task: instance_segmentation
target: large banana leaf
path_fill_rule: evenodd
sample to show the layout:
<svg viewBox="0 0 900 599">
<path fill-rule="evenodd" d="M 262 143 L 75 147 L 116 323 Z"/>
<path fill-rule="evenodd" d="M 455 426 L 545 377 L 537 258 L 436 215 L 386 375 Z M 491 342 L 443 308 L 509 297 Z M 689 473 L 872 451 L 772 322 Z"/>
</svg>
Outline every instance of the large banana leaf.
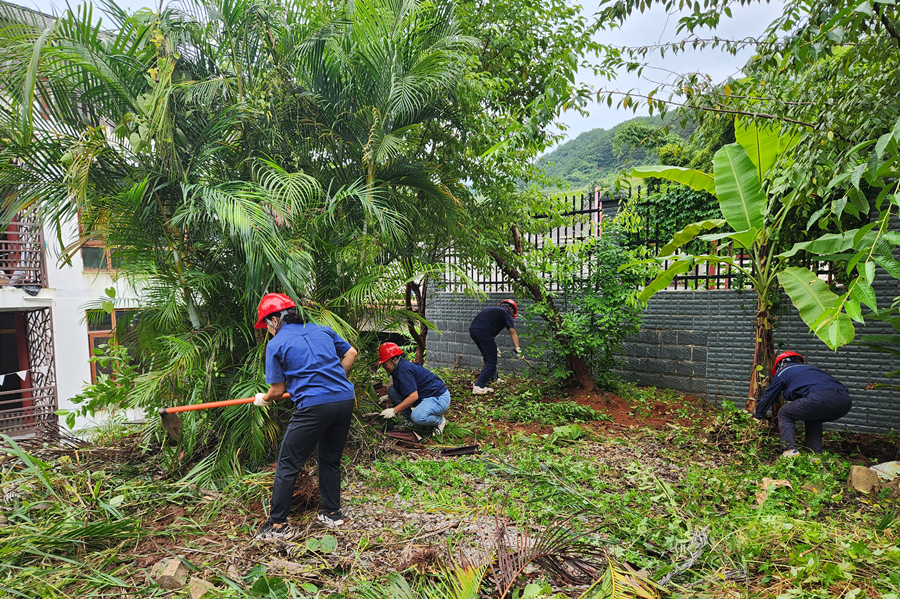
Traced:
<svg viewBox="0 0 900 599">
<path fill-rule="evenodd" d="M 763 228 L 767 200 L 761 186 L 756 167 L 742 147 L 737 144 L 728 144 L 715 153 L 714 162 L 716 193 L 722 213 L 729 225 L 736 231 L 743 231 L 753 228 L 758 230 Z"/>
<path fill-rule="evenodd" d="M 750 249 L 754 242 L 759 232 L 756 228 L 752 228 L 748 230 L 737 232 L 728 232 L 716 234 L 710 234 L 701 236 L 700 239 L 707 241 L 716 241 L 727 238 L 735 241 L 741 246 L 745 248 Z"/>
<path fill-rule="evenodd" d="M 756 167 L 758 180 L 762 181 L 768 171 L 774 166 L 781 151 L 780 143 L 781 137 L 778 131 L 771 127 L 760 127 L 750 120 L 746 122 L 738 120 L 735 127 L 735 136 L 738 143 L 746 152 L 750 159 Z"/>
<path fill-rule="evenodd" d="M 656 165 L 658 166 L 645 166 L 632 168 L 632 176 L 638 178 L 659 178 L 664 179 L 685 185 L 699 191 L 705 191 L 716 196 L 716 183 L 714 177 L 701 171 L 673 166 Z"/>
<path fill-rule="evenodd" d="M 838 254 L 854 247 L 859 248 L 870 246 L 874 243 L 876 235 L 874 231 L 867 231 L 856 244 L 853 240 L 860 229 L 855 229 L 841 233 L 833 233 L 825 234 L 814 240 L 795 243 L 790 250 L 778 255 L 782 258 L 790 258 L 802 250 L 818 255 L 825 255 Z"/>
<path fill-rule="evenodd" d="M 828 288 L 826 283 L 809 270 L 796 267 L 789 267 L 777 275 L 779 282 L 791 299 L 803 320 L 817 336 L 832 349 L 852 342 L 855 335 L 855 329 L 850 317 L 846 313 L 829 314 L 840 298 Z"/>
<path fill-rule="evenodd" d="M 698 263 L 722 264 L 731 266 L 745 272 L 743 268 L 734 262 L 733 258 L 728 256 L 706 255 L 683 255 L 674 257 L 674 262 L 667 268 L 659 272 L 656 276 L 642 291 L 639 296 L 639 300 L 646 302 L 657 292 L 667 288 L 675 276 L 689 271 Z M 660 262 L 664 259 L 658 257 L 653 261 Z"/>
<path fill-rule="evenodd" d="M 694 239 L 701 231 L 716 228 L 725 224 L 725 219 L 709 219 L 688 225 L 683 229 L 674 235 L 672 241 L 662 248 L 657 255 L 662 256 L 667 256 L 672 254 L 675 250 Z"/>
</svg>

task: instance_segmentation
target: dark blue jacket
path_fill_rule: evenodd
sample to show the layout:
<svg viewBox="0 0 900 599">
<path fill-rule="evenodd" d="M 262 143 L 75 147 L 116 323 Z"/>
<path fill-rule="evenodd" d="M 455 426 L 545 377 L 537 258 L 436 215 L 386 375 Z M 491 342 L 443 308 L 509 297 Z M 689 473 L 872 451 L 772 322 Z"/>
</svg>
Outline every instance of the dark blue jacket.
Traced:
<svg viewBox="0 0 900 599">
<path fill-rule="evenodd" d="M 807 396 L 813 389 L 847 389 L 842 384 L 829 374 L 815 366 L 804 364 L 789 364 L 777 373 L 757 405 L 755 413 L 756 418 L 763 418 L 766 412 L 779 395 L 783 395 L 785 401 L 791 401 Z"/>
<path fill-rule="evenodd" d="M 491 335 L 495 337 L 505 329 L 514 328 L 513 318 L 509 312 L 505 309 L 500 307 L 489 307 L 481 311 L 472 322 L 470 326 L 470 330 L 482 330 L 490 332 Z"/>
<path fill-rule="evenodd" d="M 392 374 L 394 390 L 404 399 L 414 392 L 418 390 L 418 399 L 413 405 L 417 405 L 423 399 L 431 397 L 438 397 L 447 391 L 447 387 L 441 379 L 420 365 L 400 358 Z"/>
</svg>

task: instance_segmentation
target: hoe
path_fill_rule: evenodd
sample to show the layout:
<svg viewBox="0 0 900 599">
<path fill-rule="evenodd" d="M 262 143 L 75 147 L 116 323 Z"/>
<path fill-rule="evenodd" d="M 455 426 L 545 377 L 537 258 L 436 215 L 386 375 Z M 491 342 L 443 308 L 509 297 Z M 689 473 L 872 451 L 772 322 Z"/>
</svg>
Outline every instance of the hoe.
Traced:
<svg viewBox="0 0 900 599">
<path fill-rule="evenodd" d="M 254 397 L 245 398 L 195 404 L 171 407 L 164 407 L 159 409 L 162 426 L 176 442 L 180 439 L 180 433 L 182 426 L 182 422 L 177 413 L 190 411 L 201 410 L 224 407 L 235 405 L 252 403 L 255 399 Z M 286 399 L 290 397 L 286 392 L 281 399 Z"/>
</svg>

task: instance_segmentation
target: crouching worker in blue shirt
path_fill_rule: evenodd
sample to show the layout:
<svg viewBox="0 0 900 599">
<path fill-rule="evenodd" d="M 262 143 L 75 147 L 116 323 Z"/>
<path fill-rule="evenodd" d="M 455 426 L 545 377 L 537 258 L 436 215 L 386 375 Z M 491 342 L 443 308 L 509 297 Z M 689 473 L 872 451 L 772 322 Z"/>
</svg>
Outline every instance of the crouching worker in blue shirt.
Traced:
<svg viewBox="0 0 900 599">
<path fill-rule="evenodd" d="M 278 458 L 272 494 L 270 517 L 256 535 L 257 540 L 291 539 L 296 533 L 287 521 L 297 476 L 314 449 L 318 446 L 318 466 L 321 509 L 317 519 L 325 527 L 336 528 L 342 525 L 340 463 L 350 427 L 354 403 L 354 387 L 347 376 L 358 352 L 329 327 L 305 322 L 299 315 L 294 302 L 283 294 L 272 293 L 264 296 L 259 305 L 256 329 L 266 328 L 272 337 L 266 348 L 266 381 L 271 386 L 267 392 L 257 394 L 253 405 L 268 407 L 287 391 L 295 407 L 283 439 Z"/>
<path fill-rule="evenodd" d="M 823 423 L 841 418 L 851 410 L 852 403 L 846 387 L 826 372 L 812 365 L 806 365 L 803 356 L 788 350 L 777 357 L 772 369 L 773 379 L 756 408 L 754 416 L 761 421 L 765 418 L 766 412 L 779 395 L 783 395 L 786 405 L 779 410 L 777 415 L 784 458 L 798 456 L 795 439 L 795 425 L 798 420 L 805 421 L 805 437 L 804 446 L 816 454 L 821 454 L 823 445 Z"/>
<path fill-rule="evenodd" d="M 423 427 L 435 427 L 438 434 L 442 434 L 446 423 L 444 415 L 450 404 L 450 394 L 444 382 L 438 377 L 420 365 L 406 360 L 402 356 L 402 350 L 394 343 L 386 342 L 379 347 L 378 362 L 392 378 L 392 385 L 388 387 L 387 395 L 394 407 L 381 411 L 381 416 L 386 419 L 390 419 L 401 412 L 406 420 Z"/>
</svg>

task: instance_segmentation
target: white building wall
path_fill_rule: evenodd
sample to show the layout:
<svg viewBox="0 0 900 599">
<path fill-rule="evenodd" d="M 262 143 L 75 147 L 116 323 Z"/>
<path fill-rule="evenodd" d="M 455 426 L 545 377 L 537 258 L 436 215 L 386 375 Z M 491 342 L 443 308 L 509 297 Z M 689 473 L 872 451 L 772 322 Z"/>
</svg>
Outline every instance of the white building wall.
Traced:
<svg viewBox="0 0 900 599">
<path fill-rule="evenodd" d="M 52 315 L 56 373 L 59 403 L 59 409 L 75 411 L 78 407 L 70 401 L 91 382 L 90 352 L 85 314 L 86 304 L 101 299 L 108 299 L 104 290 L 110 287 L 116 288 L 116 298 L 135 298 L 134 292 L 122 281 L 114 281 L 111 275 L 105 272 L 84 272 L 80 251 L 73 256 L 70 265 L 61 265 L 59 259 L 61 249 L 53 227 L 45 227 L 44 232 L 48 285 L 33 298 L 20 289 L 7 286 L 0 288 L 0 309 L 28 310 L 49 307 Z M 109 416 L 104 413 L 91 418 L 78 417 L 72 430 L 81 430 L 95 427 Z M 65 243 L 69 243 L 77 239 L 77 225 L 72 221 L 63 227 Z M 128 417 L 133 420 L 143 416 L 138 413 L 128 413 Z M 61 426 L 65 428 L 65 418 L 60 418 Z"/>
</svg>

